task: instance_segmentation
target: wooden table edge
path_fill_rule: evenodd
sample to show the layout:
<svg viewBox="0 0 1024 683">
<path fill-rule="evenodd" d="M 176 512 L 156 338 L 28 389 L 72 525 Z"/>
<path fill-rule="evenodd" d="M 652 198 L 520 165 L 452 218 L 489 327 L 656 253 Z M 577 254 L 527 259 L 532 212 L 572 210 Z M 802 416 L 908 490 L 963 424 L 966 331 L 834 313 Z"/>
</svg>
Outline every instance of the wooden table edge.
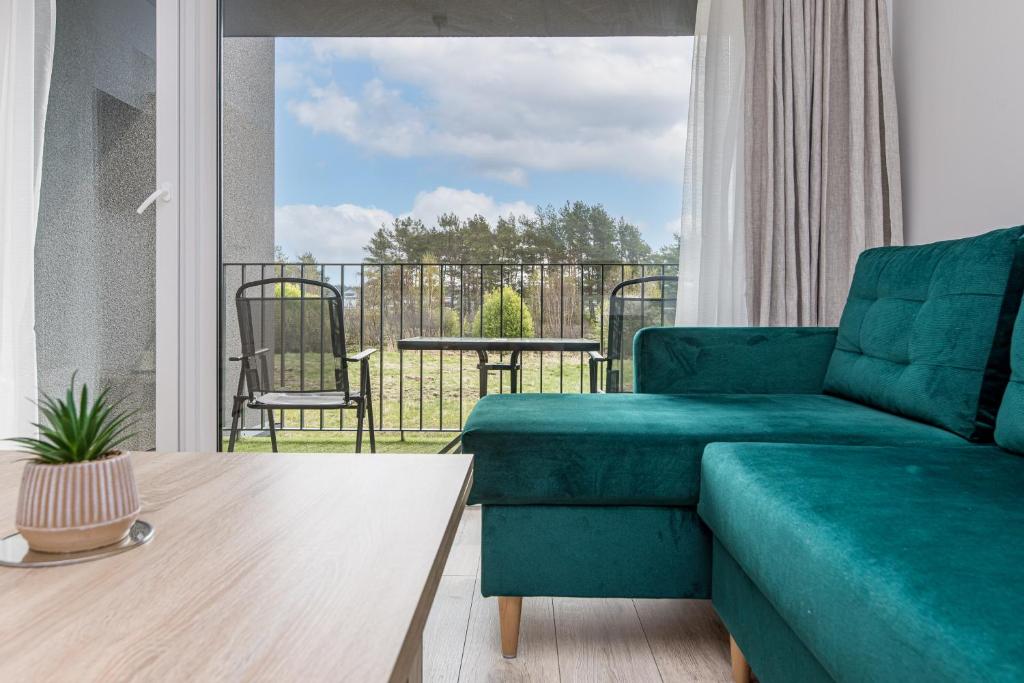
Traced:
<svg viewBox="0 0 1024 683">
<path fill-rule="evenodd" d="M 424 629 L 439 586 L 446 563 L 456 535 L 461 517 L 464 512 L 473 481 L 473 461 L 471 456 L 464 481 L 451 515 L 443 537 L 415 611 L 389 679 L 389 683 L 404 683 L 422 680 L 422 641 Z M 415 666 L 421 667 L 419 673 L 412 671 Z"/>
</svg>

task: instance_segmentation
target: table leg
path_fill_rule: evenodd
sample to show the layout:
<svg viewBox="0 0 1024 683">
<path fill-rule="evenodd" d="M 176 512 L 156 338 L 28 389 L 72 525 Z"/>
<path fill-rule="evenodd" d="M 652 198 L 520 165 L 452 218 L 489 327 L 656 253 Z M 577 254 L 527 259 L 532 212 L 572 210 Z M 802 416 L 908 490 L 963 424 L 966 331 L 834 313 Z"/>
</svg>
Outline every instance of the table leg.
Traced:
<svg viewBox="0 0 1024 683">
<path fill-rule="evenodd" d="M 510 393 L 518 393 L 518 366 L 521 354 L 521 351 L 512 351 L 510 357 Z"/>
<path fill-rule="evenodd" d="M 479 375 L 479 393 L 480 399 L 488 394 L 488 355 L 486 350 L 478 350 L 479 364 L 478 363 Z"/>
<path fill-rule="evenodd" d="M 478 349 L 479 393 L 480 399 L 488 394 L 488 355 L 486 351 Z M 461 442 L 461 434 L 454 438 L 438 452 L 442 454 L 452 452 Z"/>
</svg>

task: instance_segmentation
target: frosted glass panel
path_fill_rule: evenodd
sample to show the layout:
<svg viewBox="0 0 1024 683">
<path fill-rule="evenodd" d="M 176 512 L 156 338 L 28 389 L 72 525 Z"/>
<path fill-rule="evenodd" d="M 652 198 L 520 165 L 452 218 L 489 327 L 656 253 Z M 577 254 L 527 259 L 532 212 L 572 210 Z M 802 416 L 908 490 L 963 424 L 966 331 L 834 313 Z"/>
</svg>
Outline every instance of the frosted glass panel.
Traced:
<svg viewBox="0 0 1024 683">
<path fill-rule="evenodd" d="M 155 187 L 155 6 L 148 0 L 57 0 L 55 51 L 45 138 L 40 212 L 36 246 L 36 324 L 40 390 L 48 393 L 63 392 L 74 372 L 92 387 L 109 386 L 138 412 L 133 449 L 154 447 L 155 372 L 154 335 L 155 287 L 155 211 L 137 215 L 134 209 Z"/>
</svg>

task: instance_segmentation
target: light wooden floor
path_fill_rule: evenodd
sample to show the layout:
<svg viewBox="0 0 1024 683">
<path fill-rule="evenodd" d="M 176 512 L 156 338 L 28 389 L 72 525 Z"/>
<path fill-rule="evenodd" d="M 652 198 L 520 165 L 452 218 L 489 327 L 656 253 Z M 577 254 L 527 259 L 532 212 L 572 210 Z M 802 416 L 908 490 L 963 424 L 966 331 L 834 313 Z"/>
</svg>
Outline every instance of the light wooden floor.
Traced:
<svg viewBox="0 0 1024 683">
<path fill-rule="evenodd" d="M 478 586 L 481 512 L 477 506 L 465 511 L 424 635 L 424 681 L 477 683 L 487 681 L 576 682 L 627 681 L 631 683 L 731 681 L 727 634 L 708 601 L 679 600 L 524 598 L 518 658 L 506 661 L 500 654 L 496 598 L 481 598 Z"/>
</svg>

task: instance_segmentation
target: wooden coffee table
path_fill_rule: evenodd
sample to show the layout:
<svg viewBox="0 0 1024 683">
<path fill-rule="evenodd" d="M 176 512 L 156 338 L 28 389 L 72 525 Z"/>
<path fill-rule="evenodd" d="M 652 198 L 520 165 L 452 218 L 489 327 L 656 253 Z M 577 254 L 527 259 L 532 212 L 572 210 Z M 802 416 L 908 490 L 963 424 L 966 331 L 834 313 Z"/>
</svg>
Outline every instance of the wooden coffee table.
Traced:
<svg viewBox="0 0 1024 683">
<path fill-rule="evenodd" d="M 133 456 L 143 504 L 142 518 L 156 526 L 151 543 L 102 560 L 76 565 L 32 569 L 0 568 L 0 680 L 293 680 L 420 681 L 422 676 L 422 633 L 471 484 L 472 458 L 466 455 L 141 454 Z M 22 465 L 14 454 L 0 454 L 0 535 L 11 533 Z"/>
</svg>

